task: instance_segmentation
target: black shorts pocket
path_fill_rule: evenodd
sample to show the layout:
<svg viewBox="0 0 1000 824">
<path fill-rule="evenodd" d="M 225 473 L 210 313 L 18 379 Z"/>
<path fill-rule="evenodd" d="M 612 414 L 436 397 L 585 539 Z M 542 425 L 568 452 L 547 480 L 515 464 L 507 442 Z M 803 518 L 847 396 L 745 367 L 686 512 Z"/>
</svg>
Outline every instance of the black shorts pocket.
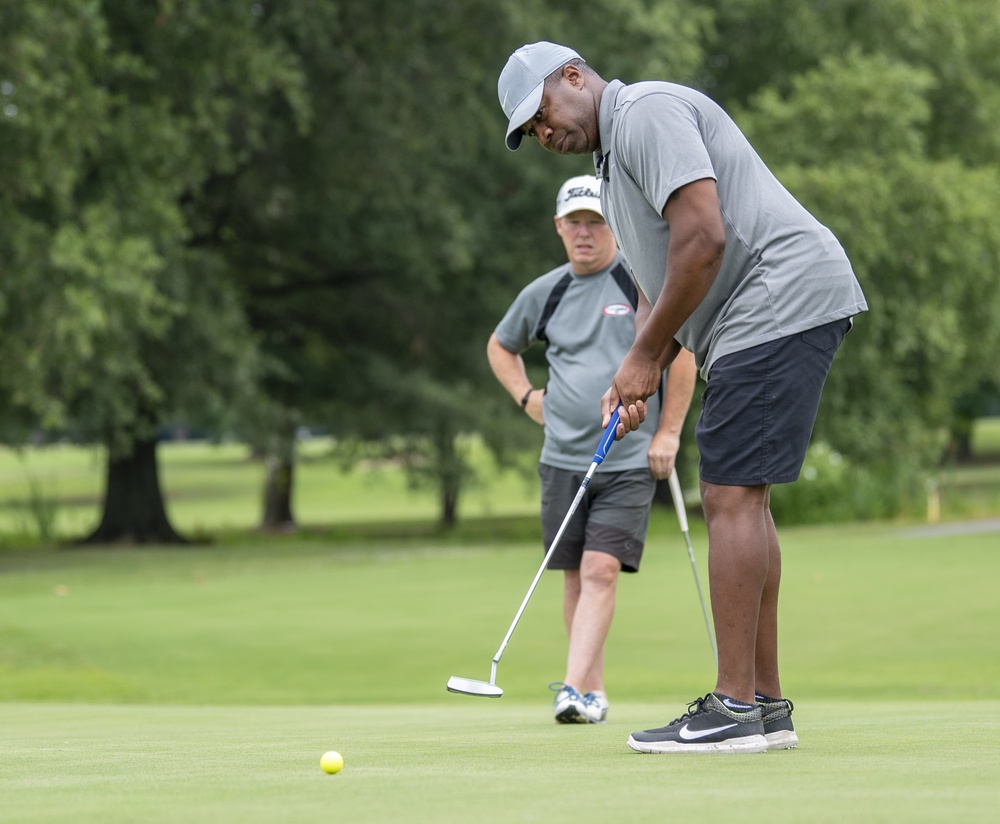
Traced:
<svg viewBox="0 0 1000 824">
<path fill-rule="evenodd" d="M 804 331 L 799 335 L 802 341 L 820 351 L 838 348 L 850 325 L 850 319 L 843 319 Z"/>
</svg>

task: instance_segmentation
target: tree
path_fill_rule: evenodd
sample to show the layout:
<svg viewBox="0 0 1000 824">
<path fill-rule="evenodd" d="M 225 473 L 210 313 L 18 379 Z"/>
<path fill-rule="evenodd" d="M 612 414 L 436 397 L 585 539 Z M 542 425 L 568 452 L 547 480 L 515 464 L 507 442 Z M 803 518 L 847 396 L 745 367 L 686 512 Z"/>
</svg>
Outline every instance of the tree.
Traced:
<svg viewBox="0 0 1000 824">
<path fill-rule="evenodd" d="M 850 334 L 828 382 L 816 433 L 860 463 L 917 491 L 920 473 L 938 461 L 959 399 L 1000 378 L 995 352 L 1000 346 L 1000 299 L 993 285 L 1000 263 L 1000 170 L 993 165 L 971 166 L 957 158 L 937 158 L 932 151 L 933 94 L 938 82 L 931 71 L 882 56 L 865 56 L 855 51 L 842 58 L 824 58 L 817 68 L 794 78 L 787 96 L 767 88 L 754 97 L 740 117 L 751 139 L 771 162 L 781 180 L 838 235 L 848 251 L 873 309 Z"/>
<path fill-rule="evenodd" d="M 413 481 L 439 486 L 442 524 L 453 524 L 462 487 L 472 476 L 460 444 L 463 433 L 484 432 L 500 454 L 535 437 L 498 390 L 483 353 L 488 335 L 517 290 L 533 275 L 558 262 L 561 250 L 550 226 L 554 193 L 565 176 L 590 169 L 589 157 L 557 163 L 526 150 L 514 158 L 502 147 L 502 116 L 496 96 L 497 75 L 509 52 L 521 44 L 525 18 L 547 22 L 582 50 L 593 42 L 593 60 L 612 73 L 632 66 L 683 69 L 694 65 L 698 55 L 697 36 L 707 17 L 673 6 L 602 2 L 570 14 L 539 1 L 513 6 L 452 0 L 381 0 L 303 9 L 294 3 L 266 8 L 261 23 L 290 43 L 303 62 L 315 115 L 308 130 L 297 130 L 275 111 L 269 119 L 268 147 L 261 161 L 209 192 L 205 241 L 224 249 L 238 280 L 269 366 L 262 384 L 275 420 L 320 420 L 343 441 L 360 438 L 379 441 L 410 468 Z M 265 424 L 262 417 L 252 435 L 285 479 L 294 476 L 293 428 Z M 282 485 L 284 518 L 293 519 L 290 482 Z M 620 47 L 626 42 L 651 44 L 645 58 Z"/>
<path fill-rule="evenodd" d="M 0 387 L 6 436 L 15 442 L 28 425 L 73 429 L 108 446 L 108 483 L 102 521 L 91 540 L 174 541 L 180 539 L 167 519 L 157 481 L 155 444 L 158 427 L 170 416 L 210 418 L 251 387 L 256 350 L 219 252 L 196 245 L 191 206 L 213 176 L 225 175 L 252 161 L 264 129 L 259 100 L 281 96 L 291 112 L 306 116 L 301 75 L 293 55 L 279 42 L 269 41 L 257 25 L 252 6 L 235 15 L 213 3 L 162 4 L 157 8 L 57 0 L 53 3 L 4 5 L 0 29 L 0 89 L 9 101 L 0 127 L 8 153 L 0 201 L 0 250 L 13 273 L 4 285 L 0 360 L 22 368 L 2 370 Z"/>
</svg>

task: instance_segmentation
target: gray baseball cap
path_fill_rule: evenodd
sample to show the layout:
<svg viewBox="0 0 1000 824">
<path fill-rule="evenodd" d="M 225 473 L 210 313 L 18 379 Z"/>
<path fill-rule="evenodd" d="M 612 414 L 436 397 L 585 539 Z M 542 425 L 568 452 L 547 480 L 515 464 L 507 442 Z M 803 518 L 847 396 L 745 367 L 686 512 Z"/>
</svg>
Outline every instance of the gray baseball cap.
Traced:
<svg viewBox="0 0 1000 824">
<path fill-rule="evenodd" d="M 513 151 L 518 148 L 522 138 L 521 127 L 537 113 L 542 99 L 545 78 L 573 59 L 582 59 L 578 53 L 567 47 L 545 41 L 522 46 L 511 55 L 500 75 L 498 85 L 498 94 L 502 108 L 509 121 L 506 136 L 507 148 Z"/>
</svg>

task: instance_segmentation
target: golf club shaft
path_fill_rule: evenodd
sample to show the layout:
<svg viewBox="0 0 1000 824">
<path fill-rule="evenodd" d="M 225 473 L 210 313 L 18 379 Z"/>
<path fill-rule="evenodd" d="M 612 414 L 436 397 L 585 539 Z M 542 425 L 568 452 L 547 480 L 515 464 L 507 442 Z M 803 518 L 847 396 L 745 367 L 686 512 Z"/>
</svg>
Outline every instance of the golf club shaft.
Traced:
<svg viewBox="0 0 1000 824">
<path fill-rule="evenodd" d="M 615 410 L 603 434 L 591 464 L 557 533 L 549 547 L 535 576 L 516 614 L 493 659 L 491 671 L 491 683 L 495 683 L 496 668 L 509 641 L 551 557 L 585 493 L 588 486 L 597 468 L 604 459 L 614 441 L 620 417 L 619 411 Z"/>
<path fill-rule="evenodd" d="M 684 537 L 699 597 L 714 660 L 718 665 L 718 655 L 715 641 L 698 573 L 689 533 L 687 515 L 678 476 L 674 467 L 668 480 L 680 527 Z"/>
<path fill-rule="evenodd" d="M 544 557 L 540 566 L 502 642 L 493 659 L 493 668 L 492 673 L 495 677 L 495 669 L 501 658 L 505 648 L 515 629 L 554 551 L 557 547 L 564 532 L 584 495 L 598 464 L 594 462 L 590 467 L 557 533 Z"/>
</svg>

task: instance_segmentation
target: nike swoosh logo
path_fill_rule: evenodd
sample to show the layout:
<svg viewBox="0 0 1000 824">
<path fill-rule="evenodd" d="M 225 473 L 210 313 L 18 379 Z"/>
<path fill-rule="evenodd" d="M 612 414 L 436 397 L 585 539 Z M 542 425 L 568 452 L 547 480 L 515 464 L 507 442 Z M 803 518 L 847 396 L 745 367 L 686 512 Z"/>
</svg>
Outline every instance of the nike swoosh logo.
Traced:
<svg viewBox="0 0 1000 824">
<path fill-rule="evenodd" d="M 694 731 L 689 731 L 687 723 L 679 730 L 678 734 L 680 738 L 687 741 L 700 739 L 708 736 L 737 726 L 737 723 L 733 723 L 724 726 Z"/>
</svg>

